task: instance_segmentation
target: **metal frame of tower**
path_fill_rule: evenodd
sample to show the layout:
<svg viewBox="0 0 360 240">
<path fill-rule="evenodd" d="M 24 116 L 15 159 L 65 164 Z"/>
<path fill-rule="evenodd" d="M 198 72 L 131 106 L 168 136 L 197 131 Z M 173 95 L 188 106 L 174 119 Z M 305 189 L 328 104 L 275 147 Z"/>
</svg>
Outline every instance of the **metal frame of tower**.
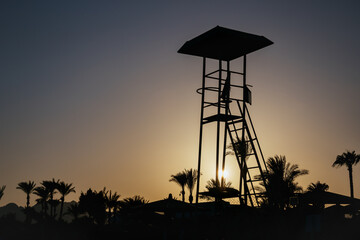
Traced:
<svg viewBox="0 0 360 240">
<path fill-rule="evenodd" d="M 239 167 L 240 173 L 239 193 L 236 195 L 240 198 L 240 203 L 253 206 L 259 205 L 258 199 L 261 195 L 256 189 L 256 181 L 261 181 L 266 189 L 266 185 L 264 177 L 264 171 L 267 171 L 265 162 L 261 148 L 249 113 L 247 105 L 251 103 L 251 92 L 248 86 L 246 76 L 246 58 L 248 54 L 272 44 L 273 42 L 264 37 L 217 26 L 210 30 L 187 42 L 179 49 L 179 53 L 203 57 L 202 86 L 197 91 L 201 96 L 200 132 L 199 137 L 198 168 L 198 177 L 196 189 L 196 203 L 198 203 L 199 195 L 200 175 L 203 147 L 203 136 L 204 126 L 211 123 L 216 123 L 216 153 L 215 157 L 216 161 L 215 178 L 217 183 L 219 183 L 219 177 L 220 159 L 221 161 L 221 170 L 225 171 L 227 140 L 231 143 Z M 230 68 L 231 61 L 242 57 L 242 71 L 232 71 Z M 217 69 L 209 71 L 207 65 L 209 59 L 217 61 Z M 245 149 L 250 149 L 249 153 Z"/>
</svg>

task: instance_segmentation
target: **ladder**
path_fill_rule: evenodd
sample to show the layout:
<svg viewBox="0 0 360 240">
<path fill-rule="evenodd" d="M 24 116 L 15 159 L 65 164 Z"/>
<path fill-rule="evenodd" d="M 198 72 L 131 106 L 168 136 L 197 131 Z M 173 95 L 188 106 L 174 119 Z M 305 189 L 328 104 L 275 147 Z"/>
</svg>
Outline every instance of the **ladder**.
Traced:
<svg viewBox="0 0 360 240">
<path fill-rule="evenodd" d="M 230 119 L 230 120 L 226 122 L 226 127 L 232 146 L 233 150 L 241 172 L 239 190 L 240 194 L 239 199 L 245 203 L 249 200 L 251 206 L 260 206 L 260 200 L 263 196 L 263 192 L 260 192 L 256 183 L 260 183 L 266 189 L 265 172 L 267 172 L 267 168 L 261 147 L 247 107 L 243 110 L 241 108 L 240 100 L 236 100 L 236 104 L 240 113 L 241 117 L 235 120 Z M 233 116 L 232 115 L 229 108 L 229 116 Z"/>
</svg>

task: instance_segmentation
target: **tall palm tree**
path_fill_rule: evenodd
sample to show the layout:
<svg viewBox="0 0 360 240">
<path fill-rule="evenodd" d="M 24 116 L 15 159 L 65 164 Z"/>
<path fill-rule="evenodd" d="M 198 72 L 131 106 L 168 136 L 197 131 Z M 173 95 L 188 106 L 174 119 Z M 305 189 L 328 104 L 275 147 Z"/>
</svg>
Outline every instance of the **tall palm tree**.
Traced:
<svg viewBox="0 0 360 240">
<path fill-rule="evenodd" d="M 6 187 L 4 184 L 1 188 L 0 186 L 0 201 L 3 196 L 4 195 L 4 191 Z"/>
<path fill-rule="evenodd" d="M 181 193 L 182 197 L 182 201 L 185 202 L 185 187 L 187 183 L 187 176 L 185 172 L 186 171 L 181 171 L 183 172 L 180 172 L 175 175 L 171 175 L 171 179 L 168 181 L 173 182 L 174 182 L 178 184 L 181 188 L 182 189 Z"/>
<path fill-rule="evenodd" d="M 37 203 L 41 204 L 42 210 L 42 214 L 45 215 L 47 214 L 47 202 L 49 198 L 50 194 L 48 189 L 43 186 L 39 186 L 34 189 L 34 194 L 38 196 L 40 198 L 36 199 Z"/>
<path fill-rule="evenodd" d="M 288 205 L 289 198 L 293 196 L 297 192 L 301 191 L 303 189 L 294 181 L 297 177 L 308 174 L 308 170 L 300 169 L 298 165 L 296 164 L 293 165 L 287 162 L 285 156 L 279 156 L 278 155 L 269 158 L 266 163 L 268 171 L 264 173 L 265 181 L 267 187 L 265 191 L 264 183 L 259 183 L 263 186 L 264 202 L 267 202 L 270 206 L 282 209 Z M 261 177 L 259 174 L 255 179 L 260 179 Z"/>
<path fill-rule="evenodd" d="M 186 185 L 189 190 L 189 201 L 191 205 L 193 201 L 193 197 L 192 193 L 196 183 L 197 179 L 197 171 L 192 169 L 188 170 L 185 170 L 187 180 Z"/>
<path fill-rule="evenodd" d="M 352 198 L 354 197 L 353 184 L 353 166 L 357 164 L 360 160 L 360 155 L 358 155 L 354 152 L 356 151 L 349 152 L 351 151 L 347 151 L 342 154 L 337 156 L 335 161 L 332 166 L 335 167 L 340 167 L 344 165 L 346 165 L 349 172 L 350 190 L 350 194 Z"/>
<path fill-rule="evenodd" d="M 315 182 L 317 183 L 311 183 L 307 188 L 307 192 L 324 192 L 328 190 L 329 188 L 329 186 L 325 183 L 320 183 L 320 181 Z"/>
<path fill-rule="evenodd" d="M 50 216 L 53 217 L 55 216 L 56 205 L 57 205 L 55 201 L 54 200 L 54 195 L 56 192 L 57 187 L 59 183 L 59 180 L 55 181 L 54 177 L 52 180 L 42 181 L 41 184 L 48 190 L 49 194 L 50 212 Z"/>
<path fill-rule="evenodd" d="M 75 187 L 72 186 L 72 183 L 68 184 L 62 181 L 61 182 L 57 184 L 56 188 L 59 192 L 61 194 L 61 198 L 60 199 L 61 203 L 59 219 L 60 221 L 62 218 L 63 212 L 63 208 L 65 199 L 66 198 L 64 197 L 73 192 L 75 193 Z"/>
<path fill-rule="evenodd" d="M 16 189 L 20 189 L 21 190 L 25 193 L 27 197 L 26 208 L 29 208 L 30 204 L 30 194 L 34 191 L 36 184 L 35 185 L 34 181 L 30 181 L 26 182 L 22 182 L 18 183 L 18 187 L 17 185 Z"/>
</svg>

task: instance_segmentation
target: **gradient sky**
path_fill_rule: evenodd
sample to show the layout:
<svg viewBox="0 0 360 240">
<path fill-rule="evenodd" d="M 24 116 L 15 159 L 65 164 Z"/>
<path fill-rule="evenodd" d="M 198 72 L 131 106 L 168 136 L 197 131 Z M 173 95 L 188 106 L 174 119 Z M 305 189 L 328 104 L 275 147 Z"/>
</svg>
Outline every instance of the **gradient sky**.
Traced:
<svg viewBox="0 0 360 240">
<path fill-rule="evenodd" d="M 299 178 L 299 183 L 304 187 L 315 181 L 327 182 L 333 192 L 349 195 L 348 173 L 345 167 L 337 169 L 331 167 L 337 155 L 348 149 L 360 152 L 360 29 L 360 1 L 299 1 L 291 3 L 284 1 L 170 1 L 0 1 L 0 185 L 7 186 L 0 205 L 10 202 L 25 205 L 25 195 L 15 188 L 18 182 L 32 180 L 36 182 L 56 178 L 75 185 L 77 193 L 69 196 L 68 200 L 77 200 L 81 192 L 91 188 L 100 191 L 104 186 L 126 197 L 138 194 L 150 200 L 164 199 L 170 192 L 177 197 L 181 189 L 169 181 L 170 175 L 185 169 L 196 168 L 199 129 L 200 97 L 195 91 L 201 84 L 201 58 L 178 54 L 178 50 L 184 42 L 218 25 L 268 37 L 274 44 L 248 56 L 248 82 L 253 85 L 253 104 L 250 109 L 265 157 L 284 154 L 290 162 L 310 171 L 309 175 Z M 360 165 L 354 168 L 355 197 L 360 197 Z M 201 189 L 214 172 L 210 165 L 204 164 Z"/>
</svg>

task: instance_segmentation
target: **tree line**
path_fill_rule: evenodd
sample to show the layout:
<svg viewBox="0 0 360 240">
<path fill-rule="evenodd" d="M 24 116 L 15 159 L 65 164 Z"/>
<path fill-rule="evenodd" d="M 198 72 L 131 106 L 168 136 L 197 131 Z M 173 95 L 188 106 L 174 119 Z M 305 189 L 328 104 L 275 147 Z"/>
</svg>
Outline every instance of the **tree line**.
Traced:
<svg viewBox="0 0 360 240">
<path fill-rule="evenodd" d="M 310 172 L 304 169 L 300 169 L 298 165 L 287 162 L 286 157 L 276 155 L 267 159 L 266 163 L 268 171 L 264 173 L 266 189 L 264 183 L 260 183 L 258 189 L 261 195 L 261 205 L 283 209 L 289 206 L 290 204 L 289 200 L 297 194 L 304 192 L 302 187 L 297 184 L 296 179 L 301 176 L 308 174 Z M 170 181 L 178 184 L 181 188 L 182 201 L 185 201 L 185 188 L 188 188 L 189 192 L 189 202 L 192 203 L 193 199 L 192 192 L 197 180 L 197 173 L 194 169 L 186 170 L 187 169 L 171 176 Z M 353 166 L 357 164 L 360 160 L 360 155 L 356 154 L 355 151 L 347 151 L 342 154 L 337 156 L 335 162 L 331 165 L 334 167 L 346 166 L 349 172 L 350 192 L 350 196 L 354 198 L 353 181 Z M 231 182 L 227 182 L 223 178 L 220 184 L 213 179 L 210 179 L 205 187 L 208 192 L 216 193 L 226 190 L 236 192 L 237 190 L 231 187 Z M 325 183 L 318 181 L 316 183 L 312 183 L 307 187 L 306 192 L 310 192 L 327 191 L 330 187 Z"/>
<path fill-rule="evenodd" d="M 81 192 L 78 202 L 70 205 L 66 211 L 64 211 L 64 205 L 66 196 L 76 192 L 72 183 L 66 183 L 63 181 L 53 179 L 51 180 L 47 180 L 41 181 L 38 187 L 34 181 L 26 181 L 18 183 L 16 188 L 22 191 L 26 194 L 26 203 L 24 208 L 24 212 L 26 217 L 26 222 L 30 223 L 32 219 L 37 221 L 52 220 L 63 221 L 63 216 L 66 214 L 72 216 L 74 221 L 87 221 L 91 223 L 100 224 L 110 223 L 115 217 L 118 211 L 125 211 L 131 207 L 144 205 L 149 202 L 143 197 L 137 195 L 120 200 L 120 195 L 116 192 L 108 190 L 104 187 L 101 191 L 95 191 L 90 188 L 85 193 Z M 30 201 L 31 195 L 36 195 L 36 203 L 32 208 L 30 205 Z M 2 186 L 0 189 L 0 199 L 3 197 L 6 186 Z M 40 214 L 33 209 L 37 205 L 41 206 Z M 56 194 L 60 194 L 58 198 L 55 198 Z M 57 210 L 60 204 L 60 209 L 58 212 Z"/>
</svg>

